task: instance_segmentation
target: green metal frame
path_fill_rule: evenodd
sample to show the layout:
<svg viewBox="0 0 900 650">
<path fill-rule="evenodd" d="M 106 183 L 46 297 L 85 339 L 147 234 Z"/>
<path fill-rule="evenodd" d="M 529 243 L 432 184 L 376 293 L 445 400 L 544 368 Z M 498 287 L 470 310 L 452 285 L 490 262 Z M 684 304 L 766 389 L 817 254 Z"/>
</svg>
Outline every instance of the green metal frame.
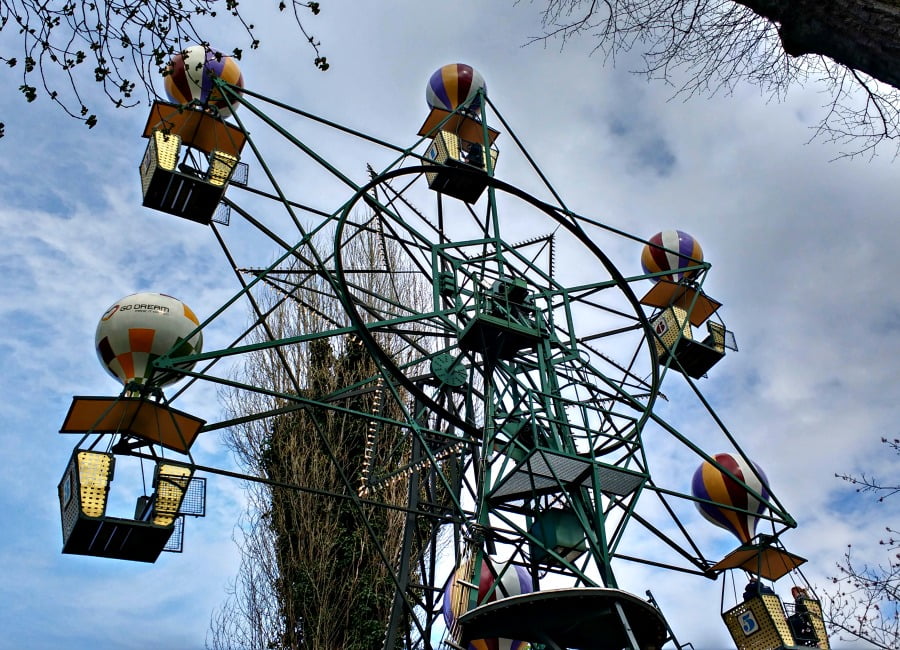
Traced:
<svg viewBox="0 0 900 650">
<path fill-rule="evenodd" d="M 261 95 L 215 80 L 249 146 L 242 158 L 261 174 L 257 185 L 230 188 L 223 204 L 240 218 L 231 227 L 254 233 L 280 252 L 267 267 L 243 266 L 227 232 L 215 223 L 209 224 L 241 289 L 199 325 L 213 331 L 240 305 L 250 304 L 255 320 L 226 347 L 190 356 L 165 355 L 156 361 L 157 369 L 190 379 L 169 401 L 202 382 L 270 398 L 271 408 L 206 424 L 207 432 L 305 409 L 342 480 L 343 491 L 324 491 L 313 485 L 271 483 L 365 506 L 374 504 L 407 512 L 404 555 L 390 558 L 370 525 L 369 534 L 392 573 L 397 593 L 385 647 L 429 647 L 438 632 L 443 585 L 452 568 L 439 560 L 442 531 L 451 527 L 454 563 L 473 557 L 473 581 L 488 553 L 501 572 L 516 564 L 527 567 L 535 587 L 544 576 L 573 587 L 617 587 L 614 564 L 630 560 L 709 578 L 713 562 L 692 538 L 693 499 L 686 489 L 658 484 L 651 472 L 647 436 L 665 434 L 697 462 L 715 460 L 659 413 L 656 407 L 668 366 L 660 366 L 648 317 L 633 288 L 661 274 L 623 275 L 606 252 L 618 241 L 645 244 L 644 240 L 569 209 L 491 101 L 481 93 L 483 145 L 489 150 L 488 118 L 497 120 L 553 200 L 549 203 L 497 178 L 487 154 L 487 194 L 474 206 L 421 190 L 425 174 L 436 169 L 418 151 L 429 144 L 428 135 L 404 148 Z M 337 341 L 352 335 L 363 342 L 376 367 L 374 373 L 328 395 L 309 395 L 285 351 L 323 339 Z M 372 445 L 384 461 L 368 466 L 363 478 L 348 476 L 329 445 L 316 413 L 337 412 L 372 424 Z M 300 137 L 299 122 L 360 141 L 389 163 L 358 182 Z M 288 146 L 310 176 L 344 189 L 336 205 L 317 206 L 293 196 L 293 186 L 263 153 L 263 132 Z M 269 323 L 275 311 L 292 302 L 304 308 L 304 291 L 338 302 L 344 311 L 323 331 L 281 335 Z M 585 537 L 585 553 L 574 559 L 563 557 L 532 532 L 539 514 L 554 507 L 572 512 Z M 243 382 L 221 368 L 254 353 L 277 356 L 289 389 Z M 432 358 L 451 353 L 467 370 L 463 386 L 446 386 L 428 368 Z M 665 557 L 629 555 L 629 535 L 637 529 L 658 539 Z M 726 444 L 744 453 L 693 380 L 684 378 Z M 392 416 L 348 406 L 350 398 L 377 393 L 393 404 Z M 776 536 L 797 524 L 773 495 L 768 519 Z M 361 266 L 345 253 L 360 242 L 372 242 L 381 263 Z M 380 487 L 397 480 L 408 483 L 408 501 L 402 505 L 380 499 Z M 555 251 L 562 248 L 592 272 L 592 278 L 556 266 Z M 378 430 L 406 431 L 403 448 L 379 449 Z M 522 295 L 517 302 L 491 291 L 509 280 Z M 251 480 L 264 480 L 193 463 L 198 470 Z M 410 295 L 391 287 L 402 276 L 420 290 Z M 411 584 L 410 557 L 420 558 L 416 573 L 426 586 Z M 710 264 L 697 262 L 695 281 L 699 289 Z M 510 229 L 510 216 L 541 226 Z M 544 562 L 531 561 L 534 548 L 540 548 Z M 651 498 L 657 503 L 646 513 L 640 505 Z M 473 590 L 469 607 L 479 605 Z M 484 173 L 459 169 L 456 174 Z"/>
</svg>

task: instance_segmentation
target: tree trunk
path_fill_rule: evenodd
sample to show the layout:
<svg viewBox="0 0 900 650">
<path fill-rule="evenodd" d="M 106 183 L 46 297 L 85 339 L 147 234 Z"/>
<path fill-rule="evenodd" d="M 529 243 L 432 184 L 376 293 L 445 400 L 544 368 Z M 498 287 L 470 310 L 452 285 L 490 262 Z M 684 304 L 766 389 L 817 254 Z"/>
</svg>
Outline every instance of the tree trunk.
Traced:
<svg viewBox="0 0 900 650">
<path fill-rule="evenodd" d="M 789 55 L 819 54 L 900 89 L 900 0 L 734 0 L 779 25 L 780 37 L 785 50 Z"/>
</svg>

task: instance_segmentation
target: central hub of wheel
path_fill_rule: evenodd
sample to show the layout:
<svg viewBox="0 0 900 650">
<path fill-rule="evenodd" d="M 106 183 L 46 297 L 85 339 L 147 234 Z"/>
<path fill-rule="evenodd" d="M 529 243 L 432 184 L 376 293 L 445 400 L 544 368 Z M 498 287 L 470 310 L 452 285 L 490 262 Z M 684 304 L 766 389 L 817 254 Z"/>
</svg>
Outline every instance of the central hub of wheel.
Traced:
<svg viewBox="0 0 900 650">
<path fill-rule="evenodd" d="M 541 339 L 547 337 L 547 329 L 544 325 L 544 312 L 536 304 L 525 279 L 501 276 L 488 289 L 476 292 L 474 296 L 474 315 L 463 330 L 459 342 L 463 350 L 480 353 L 486 357 L 510 360 L 520 352 L 534 350 Z"/>
</svg>

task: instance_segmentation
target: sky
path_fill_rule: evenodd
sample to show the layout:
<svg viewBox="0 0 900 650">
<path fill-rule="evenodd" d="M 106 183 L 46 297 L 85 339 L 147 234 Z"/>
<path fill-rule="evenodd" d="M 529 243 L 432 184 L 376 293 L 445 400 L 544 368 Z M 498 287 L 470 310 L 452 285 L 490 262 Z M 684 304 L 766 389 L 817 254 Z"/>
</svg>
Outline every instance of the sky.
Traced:
<svg viewBox="0 0 900 650">
<path fill-rule="evenodd" d="M 311 50 L 281 22 L 273 7 L 254 9 L 262 46 L 241 63 L 247 87 L 392 142 L 409 146 L 427 112 L 423 93 L 430 73 L 445 63 L 464 61 L 484 74 L 492 100 L 571 209 L 643 238 L 674 227 L 695 235 L 712 267 L 704 288 L 724 304 L 721 314 L 739 345 L 700 382 L 701 389 L 750 457 L 764 469 L 776 493 L 800 525 L 784 537 L 789 549 L 810 559 L 803 572 L 818 586 L 826 586 L 849 543 L 860 558 L 881 563 L 884 527 L 897 520 L 900 501 L 879 502 L 834 477 L 836 473 L 863 473 L 888 481 L 896 475 L 897 459 L 879 440 L 896 435 L 900 312 L 895 215 L 900 195 L 891 148 L 876 157 L 841 158 L 841 147 L 811 138 L 828 98 L 816 85 L 793 89 L 783 101 L 772 101 L 755 87 L 739 84 L 727 95 L 672 98 L 673 87 L 628 73 L 639 63 L 625 54 L 613 68 L 592 52 L 590 40 L 524 46 L 540 29 L 539 3 L 460 0 L 449 15 L 438 3 L 399 0 L 383 3 L 330 0 L 309 24 L 332 66 L 325 74 L 314 69 Z M 143 154 L 146 105 L 123 111 L 95 103 L 101 122 L 90 131 L 43 101 L 28 106 L 18 93 L 0 96 L 0 118 L 7 130 L 0 142 L 0 230 L 6 247 L 0 261 L 6 280 L 0 287 L 0 394 L 6 429 L 0 440 L 0 512 L 6 520 L 0 540 L 0 648 L 203 648 L 212 613 L 221 606 L 237 570 L 238 551 L 231 537 L 241 513 L 241 484 L 210 476 L 207 518 L 188 521 L 183 554 L 165 554 L 153 565 L 62 555 L 56 487 L 77 439 L 57 434 L 73 395 L 115 395 L 119 388 L 97 363 L 92 340 L 99 315 L 121 296 L 144 290 L 178 295 L 198 314 L 210 314 L 238 289 L 210 232 L 200 226 L 142 208 L 137 166 Z M 730 646 L 719 616 L 720 584 L 680 574 L 634 569 L 622 572 L 623 586 L 638 595 L 651 588 L 680 640 L 706 650 Z M 666 377 L 664 416 L 701 443 L 711 439 L 706 421 L 689 402 L 682 378 Z M 311 131 L 316 148 L 355 178 L 364 178 L 369 150 Z M 339 205 L 347 197 L 304 178 L 304 168 L 270 143 L 281 170 L 324 204 Z M 499 177 L 527 189 L 537 185 L 525 166 L 502 154 L 513 145 L 500 136 Z M 624 239 L 606 251 L 626 275 L 640 273 L 640 247 Z M 225 466 L 231 462 L 219 439 L 209 435 L 194 448 L 198 463 Z M 186 394 L 183 409 L 203 412 L 219 408 L 215 393 Z M 233 247 L 262 266 L 272 251 L 253 249 L 235 225 Z M 243 325 L 247 315 L 234 314 L 208 340 L 224 345 Z M 728 534 L 710 526 L 701 535 L 712 545 L 730 549 Z M 662 460 L 650 469 L 660 474 L 684 472 Z M 209 34 L 208 41 L 231 50 L 227 34 Z M 0 79 L 10 89 L 21 81 L 5 68 Z M 833 639 L 832 647 L 862 647 Z"/>
</svg>

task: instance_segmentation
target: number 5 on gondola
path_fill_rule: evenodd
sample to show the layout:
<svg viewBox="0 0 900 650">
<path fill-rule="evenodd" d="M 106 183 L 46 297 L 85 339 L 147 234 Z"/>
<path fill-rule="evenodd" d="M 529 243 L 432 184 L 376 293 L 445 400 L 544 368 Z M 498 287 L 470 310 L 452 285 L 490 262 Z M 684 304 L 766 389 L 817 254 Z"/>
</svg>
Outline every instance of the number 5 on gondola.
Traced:
<svg viewBox="0 0 900 650">
<path fill-rule="evenodd" d="M 759 626 L 751 610 L 741 614 L 740 621 L 743 632 L 748 636 L 758 631 L 759 630 Z"/>
</svg>

